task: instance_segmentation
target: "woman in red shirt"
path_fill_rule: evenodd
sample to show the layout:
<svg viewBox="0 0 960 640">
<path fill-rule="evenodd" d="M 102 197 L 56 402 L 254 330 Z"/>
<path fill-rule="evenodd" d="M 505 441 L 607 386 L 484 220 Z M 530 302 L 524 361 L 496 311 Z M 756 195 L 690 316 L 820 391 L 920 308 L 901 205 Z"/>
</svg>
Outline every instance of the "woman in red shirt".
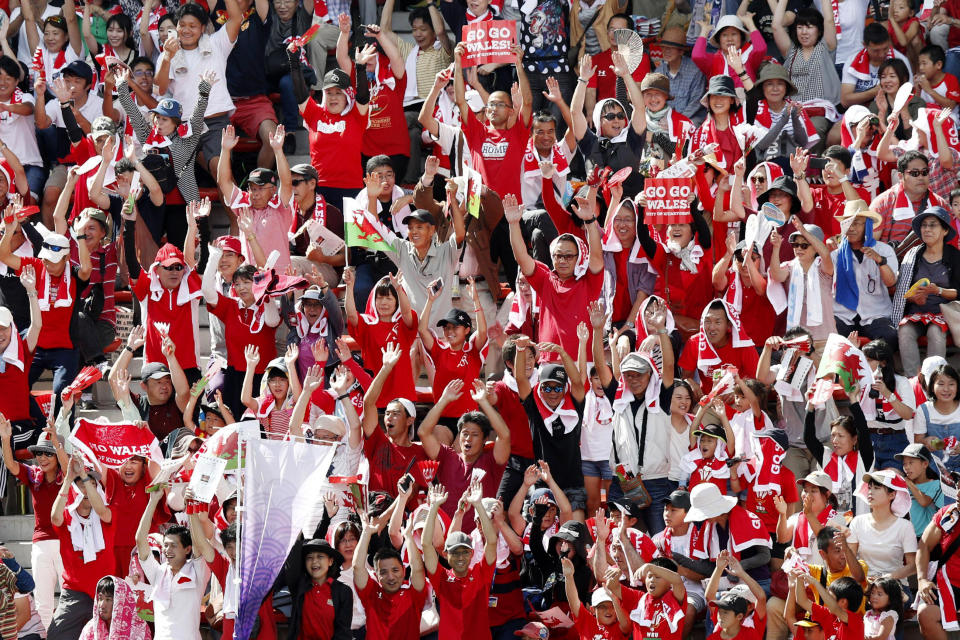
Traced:
<svg viewBox="0 0 960 640">
<path fill-rule="evenodd" d="M 290 631 L 288 638 L 329 640 L 352 637 L 350 628 L 353 612 L 353 594 L 350 588 L 338 579 L 345 558 L 325 540 L 315 539 L 304 542 L 301 537 L 291 551 L 284 567 L 287 582 L 292 598 L 292 613 L 289 621 Z"/>
</svg>

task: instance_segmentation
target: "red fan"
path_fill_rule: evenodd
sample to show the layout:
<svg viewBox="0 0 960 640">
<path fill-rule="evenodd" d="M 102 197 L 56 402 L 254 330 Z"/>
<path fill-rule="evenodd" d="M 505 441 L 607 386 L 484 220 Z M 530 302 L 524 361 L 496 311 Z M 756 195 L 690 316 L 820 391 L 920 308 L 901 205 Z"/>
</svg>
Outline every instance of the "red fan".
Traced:
<svg viewBox="0 0 960 640">
<path fill-rule="evenodd" d="M 609 175 L 610 168 L 605 169 L 603 176 L 604 178 L 602 188 L 606 200 L 609 200 L 610 189 L 614 186 L 622 183 L 629 177 L 633 170 L 630 166 L 621 169 L 611 175 Z"/>
<path fill-rule="evenodd" d="M 331 484 L 346 484 L 357 483 L 361 482 L 361 476 L 357 475 L 352 476 L 332 476 L 328 477 L 328 482 Z"/>
<path fill-rule="evenodd" d="M 46 81 L 42 47 L 39 44 L 32 59 L 31 68 L 36 71 L 40 80 Z"/>
<path fill-rule="evenodd" d="M 22 208 L 16 212 L 15 216 L 5 216 L 3 220 L 5 224 L 13 223 L 14 219 L 19 222 L 20 222 L 39 212 L 39 207 L 35 206 L 27 206 Z"/>
<path fill-rule="evenodd" d="M 292 38 L 291 44 L 294 46 L 294 51 L 304 46 L 313 38 L 320 28 L 320 24 L 316 23 L 309 28 L 300 36 Z"/>
<path fill-rule="evenodd" d="M 793 348 L 804 353 L 810 352 L 812 348 L 811 342 L 808 338 L 800 336 L 792 339 L 782 341 L 781 346 L 783 349 Z"/>
<path fill-rule="evenodd" d="M 102 372 L 97 367 L 91 366 L 87 366 L 82 369 L 72 383 L 61 392 L 61 397 L 65 399 L 73 395 L 78 395 L 85 389 L 89 387 L 102 378 Z"/>
<path fill-rule="evenodd" d="M 425 486 L 429 486 L 436 476 L 439 464 L 439 461 L 429 460 L 421 460 L 416 463 L 416 468 L 421 477 L 422 483 Z"/>
</svg>

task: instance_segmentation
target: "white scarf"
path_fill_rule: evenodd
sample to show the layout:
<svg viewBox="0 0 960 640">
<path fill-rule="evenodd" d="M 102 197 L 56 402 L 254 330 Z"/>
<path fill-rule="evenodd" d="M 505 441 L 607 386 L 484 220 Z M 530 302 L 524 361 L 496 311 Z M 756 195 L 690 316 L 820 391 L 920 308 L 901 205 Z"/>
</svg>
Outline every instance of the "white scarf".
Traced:
<svg viewBox="0 0 960 640">
<path fill-rule="evenodd" d="M 236 571 L 234 563 L 230 561 L 225 579 L 225 583 L 223 586 L 223 613 L 225 618 L 231 619 L 235 619 L 238 612 L 238 593 L 235 582 L 236 575 Z"/>
<path fill-rule="evenodd" d="M 798 258 L 794 259 L 791 268 L 791 277 L 788 300 L 787 329 L 800 326 L 804 319 L 801 316 L 801 310 L 805 299 L 807 304 L 806 316 L 804 326 L 820 326 L 823 321 L 822 303 L 819 285 L 819 270 L 822 259 L 818 256 L 805 274 Z"/>
<path fill-rule="evenodd" d="M 19 335 L 15 323 L 11 321 L 10 330 L 10 339 L 9 343 L 0 357 L 0 373 L 4 373 L 6 369 L 6 365 L 10 364 L 16 367 L 22 372 L 24 371 L 24 357 L 22 345 L 22 340 Z"/>
<path fill-rule="evenodd" d="M 408 204 L 392 214 L 393 231 L 397 234 L 406 239 L 408 235 L 407 225 L 403 224 L 403 220 L 412 213 Z M 368 211 L 369 199 L 368 193 L 366 187 L 356 195 L 355 201 L 358 208 Z M 400 186 L 394 185 L 391 195 L 391 202 L 406 196 Z M 377 211 L 371 215 L 379 219 L 379 201 L 377 204 Z"/>
<path fill-rule="evenodd" d="M 175 303 L 179 306 L 185 305 L 192 300 L 202 296 L 202 291 L 198 286 L 193 291 L 189 282 L 189 277 L 192 270 L 187 266 L 178 288 Z M 149 299 L 155 302 L 162 300 L 165 289 L 161 284 L 158 276 L 156 272 L 157 265 L 155 263 L 148 272 L 149 282 Z"/>
<path fill-rule="evenodd" d="M 595 106 L 593 111 L 592 118 L 598 138 L 602 138 L 600 133 L 602 116 L 604 108 L 610 101 L 620 106 L 628 121 L 623 130 L 616 136 L 609 139 L 609 143 L 618 143 L 625 142 L 627 138 L 628 132 L 631 126 L 629 113 L 619 101 L 614 98 L 608 98 L 598 102 Z"/>
<path fill-rule="evenodd" d="M 64 267 L 63 280 L 61 285 L 58 289 L 58 297 L 53 306 L 55 308 L 72 307 L 73 301 L 71 290 L 72 268 L 71 270 L 69 263 Z M 48 271 L 44 267 L 44 285 L 42 295 L 38 300 L 41 311 L 50 311 L 50 303 L 51 277 Z M 68 257 L 63 259 L 68 262 Z"/>
<path fill-rule="evenodd" d="M 704 254 L 702 247 L 693 240 L 684 247 L 677 249 L 675 246 L 671 247 L 668 242 L 661 244 L 665 251 L 679 258 L 681 262 L 681 270 L 696 274 L 698 270 L 699 263 Z"/>
<path fill-rule="evenodd" d="M 517 380 L 511 371 L 507 368 L 502 376 L 502 380 L 507 387 L 516 393 L 519 393 L 518 389 Z M 539 383 L 539 374 L 537 369 L 534 369 L 533 373 L 529 379 L 529 381 L 531 388 L 535 388 Z"/>
<path fill-rule="evenodd" d="M 103 538 L 101 521 L 98 515 L 92 511 L 87 518 L 81 517 L 76 511 L 84 497 L 84 493 L 76 492 L 76 497 L 72 504 L 66 507 L 71 519 L 68 528 L 71 538 L 71 542 L 75 551 L 82 551 L 84 564 L 94 561 L 98 553 L 105 549 L 105 543 Z M 97 490 L 103 499 L 103 491 L 98 484 Z"/>
</svg>

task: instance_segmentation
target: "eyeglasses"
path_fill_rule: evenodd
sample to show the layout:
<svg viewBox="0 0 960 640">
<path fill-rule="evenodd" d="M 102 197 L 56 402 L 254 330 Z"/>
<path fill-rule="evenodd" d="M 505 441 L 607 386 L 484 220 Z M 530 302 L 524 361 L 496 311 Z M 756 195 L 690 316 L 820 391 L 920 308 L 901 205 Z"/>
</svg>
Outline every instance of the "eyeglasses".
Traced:
<svg viewBox="0 0 960 640">
<path fill-rule="evenodd" d="M 487 107 L 492 109 L 501 108 L 508 108 L 511 106 L 506 103 L 502 102 L 492 102 L 487 104 Z"/>
<path fill-rule="evenodd" d="M 621 112 L 611 112 L 603 115 L 602 118 L 605 120 L 609 121 L 626 120 L 626 115 Z"/>
<path fill-rule="evenodd" d="M 35 453 L 35 457 L 39 458 L 42 457 L 55 457 L 56 454 L 51 452 L 41 451 L 39 451 Z"/>
<path fill-rule="evenodd" d="M 944 228 L 942 224 L 937 218 L 933 220 L 923 221 L 920 225 L 921 229 L 942 229 Z"/>
<path fill-rule="evenodd" d="M 166 271 L 170 271 L 177 272 L 182 271 L 185 267 L 181 264 L 175 264 L 168 266 L 161 266 L 160 268 Z"/>
<path fill-rule="evenodd" d="M 751 178 L 750 177 L 751 182 L 756 183 L 764 183 L 766 182 L 766 178 L 762 176 L 755 176 Z"/>
<path fill-rule="evenodd" d="M 553 261 L 563 261 L 572 260 L 577 258 L 578 254 L 574 253 L 557 253 L 552 255 Z"/>
<path fill-rule="evenodd" d="M 44 242 L 41 247 L 46 250 L 50 251 L 54 253 L 59 253 L 60 251 L 64 251 L 68 250 L 68 247 L 63 247 L 51 244 Z"/>
<path fill-rule="evenodd" d="M 802 249 L 804 250 L 810 247 L 810 244 L 806 243 L 791 243 L 791 246 L 796 249 Z"/>
<path fill-rule="evenodd" d="M 924 176 L 928 176 L 930 171 L 928 167 L 923 169 L 916 169 L 906 170 L 904 173 L 914 178 Z"/>
<path fill-rule="evenodd" d="M 555 384 L 543 383 L 540 388 L 543 392 L 548 393 L 558 393 L 564 391 L 564 385 L 560 384 Z"/>
</svg>

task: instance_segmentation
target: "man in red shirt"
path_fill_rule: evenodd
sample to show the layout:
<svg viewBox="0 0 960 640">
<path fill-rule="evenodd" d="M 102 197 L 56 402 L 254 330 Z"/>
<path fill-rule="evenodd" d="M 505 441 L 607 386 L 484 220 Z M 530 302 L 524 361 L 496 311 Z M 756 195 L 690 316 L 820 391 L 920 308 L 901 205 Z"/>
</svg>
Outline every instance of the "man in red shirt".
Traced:
<svg viewBox="0 0 960 640">
<path fill-rule="evenodd" d="M 411 441 L 417 409 L 411 400 L 404 398 L 393 399 L 386 406 L 384 414 L 384 429 L 380 429 L 377 402 L 384 384 L 401 357 L 409 357 L 395 344 L 388 344 L 383 353 L 383 365 L 372 382 L 364 397 L 362 424 L 364 436 L 364 454 L 370 463 L 369 491 L 384 491 L 395 497 L 397 493 L 397 483 L 416 461 L 428 459 L 421 444 Z"/>
<path fill-rule="evenodd" d="M 537 294 L 541 308 L 538 340 L 559 344 L 567 353 L 578 353 L 579 343 L 576 328 L 582 322 L 591 327 L 587 305 L 601 297 L 604 277 L 604 266 L 600 230 L 596 215 L 596 192 L 592 187 L 586 198 L 578 198 L 577 216 L 583 221 L 587 236 L 587 244 L 570 234 L 563 234 L 553 241 L 550 248 L 554 269 L 532 258 L 527 251 L 520 227 L 521 211 L 514 196 L 504 197 L 504 216 L 509 225 L 511 246 L 522 273 Z"/>
<path fill-rule="evenodd" d="M 439 566 L 439 559 L 435 546 L 426 542 L 423 546 L 423 561 L 427 575 L 438 599 L 440 624 L 438 631 L 439 637 L 446 639 L 466 638 L 480 640 L 491 638 L 488 616 L 489 597 L 497 559 L 498 535 L 482 504 L 482 487 L 480 482 L 475 482 L 470 487 L 464 497 L 467 504 L 472 506 L 479 521 L 484 540 L 484 557 L 471 568 L 470 563 L 473 556 L 473 543 L 471 537 L 461 531 L 450 532 L 443 547 L 451 569 L 444 569 Z M 429 509 L 422 540 L 432 541 L 439 509 L 448 497 L 443 485 L 432 485 L 429 495 Z"/>
<path fill-rule="evenodd" d="M 199 301 L 202 296 L 201 279 L 187 262 L 182 251 L 169 242 L 160 248 L 146 273 L 141 272 L 138 261 L 127 261 L 131 277 L 135 279 L 132 291 L 142 306 L 143 324 L 146 330 L 144 356 L 144 363 L 165 362 L 161 347 L 164 335 L 160 329 L 164 329 L 176 346 L 180 362 L 190 381 L 194 382 L 200 378 L 197 352 L 196 329 L 199 325 Z"/>
<path fill-rule="evenodd" d="M 37 346 L 43 322 L 36 289 L 36 275 L 33 267 L 27 267 L 20 273 L 20 280 L 27 292 L 30 310 L 30 325 L 22 333 L 18 332 L 11 310 L 0 305 L 0 390 L 0 414 L 13 425 L 12 447 L 16 449 L 36 441 L 47 419 L 30 392 L 28 376 L 32 359 Z M 0 488 L 6 485 L 0 482 Z"/>
<path fill-rule="evenodd" d="M 535 463 L 532 437 L 524 408 L 519 397 L 514 365 L 517 350 L 516 341 L 520 336 L 512 335 L 503 343 L 502 352 L 505 368 L 502 379 L 496 382 L 488 381 L 487 386 L 488 399 L 510 428 L 510 457 L 504 470 L 497 496 L 505 504 L 509 505 L 518 491 L 522 487 L 524 470 Z M 538 381 L 533 376 L 536 368 L 537 352 L 536 347 L 532 344 L 527 348 L 528 352 L 523 373 L 533 388 Z"/>
<path fill-rule="evenodd" d="M 869 203 L 871 199 L 867 190 L 853 185 L 848 178 L 852 161 L 852 155 L 848 149 L 840 145 L 833 145 L 824 151 L 824 156 L 828 161 L 821 172 L 824 185 L 817 187 L 811 187 L 811 195 L 813 199 L 814 223 L 823 230 L 828 238 L 833 238 L 841 233 L 838 217 L 843 215 L 845 205 L 848 200 L 863 200 Z"/>
<path fill-rule="evenodd" d="M 759 358 L 753 342 L 742 329 L 742 325 L 739 317 L 728 302 L 721 300 L 714 300 L 705 308 L 701 318 L 701 330 L 685 345 L 678 363 L 682 377 L 700 394 L 708 394 L 713 386 L 713 373 L 724 365 L 734 365 L 742 375 L 752 375 L 757 369 Z M 694 373 L 698 373 L 699 383 L 694 378 Z"/>
<path fill-rule="evenodd" d="M 427 597 L 423 560 L 413 537 L 413 518 L 403 530 L 406 551 L 410 562 L 410 576 L 408 585 L 403 583 L 405 570 L 400 554 L 391 547 L 386 546 L 377 551 L 373 558 L 376 580 L 371 580 L 367 560 L 370 539 L 379 528 L 368 520 L 364 522 L 360 538 L 354 550 L 353 563 L 354 584 L 357 595 L 366 613 L 366 639 L 371 640 L 406 640 L 419 637 L 421 613 Z"/>
<path fill-rule="evenodd" d="M 113 512 L 100 495 L 100 474 L 85 465 L 79 456 L 75 455 L 71 461 L 63 484 L 52 507 L 51 521 L 60 541 L 60 552 L 63 562 L 62 588 L 52 622 L 47 630 L 48 638 L 77 638 L 86 622 L 91 618 L 97 583 L 102 577 L 112 574 L 115 567 Z"/>
</svg>

